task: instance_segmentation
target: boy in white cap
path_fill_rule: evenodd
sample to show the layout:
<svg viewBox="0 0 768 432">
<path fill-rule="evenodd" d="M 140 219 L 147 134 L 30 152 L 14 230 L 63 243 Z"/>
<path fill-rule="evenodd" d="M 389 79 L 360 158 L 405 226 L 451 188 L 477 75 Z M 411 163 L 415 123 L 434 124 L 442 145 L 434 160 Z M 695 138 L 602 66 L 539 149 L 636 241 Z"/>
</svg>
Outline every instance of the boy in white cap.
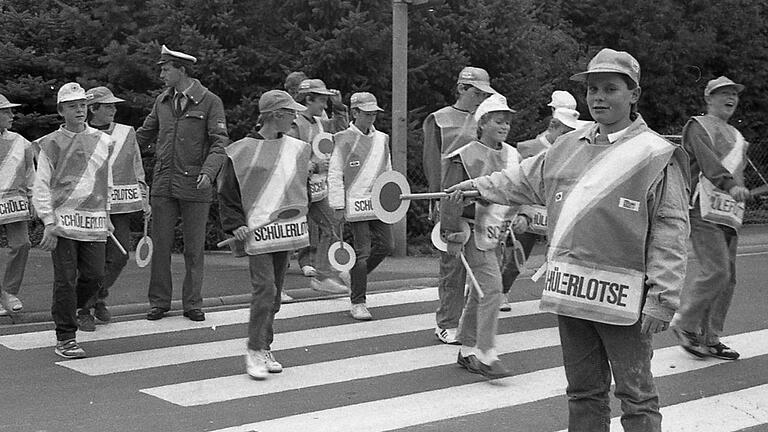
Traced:
<svg viewBox="0 0 768 432">
<path fill-rule="evenodd" d="M 274 357 L 271 351 L 274 318 L 281 305 L 281 293 L 291 251 L 308 244 L 306 216 L 308 201 L 307 185 L 311 148 L 306 142 L 287 136 L 297 112 L 306 110 L 285 91 L 271 89 L 259 98 L 260 128 L 254 135 L 233 143 L 226 148 L 227 157 L 220 176 L 219 199 L 222 228 L 237 239 L 233 250 L 242 251 L 248 255 L 252 290 L 246 359 L 246 371 L 253 379 L 265 379 L 269 373 L 280 373 L 283 367 Z M 269 207 L 280 202 L 278 207 L 289 206 L 300 215 L 290 220 L 271 221 L 270 215 L 275 209 Z"/>
<path fill-rule="evenodd" d="M 523 161 L 519 167 L 460 183 L 455 189 L 480 191 L 481 198 L 500 203 L 547 205 L 549 250 L 545 285 L 540 309 L 557 314 L 566 376 L 570 431 L 607 431 L 611 416 L 609 394 L 612 374 L 616 385 L 614 393 L 622 402 L 621 422 L 625 431 L 662 431 L 659 402 L 651 371 L 652 334 L 665 330 L 676 308 L 684 279 L 687 256 L 686 241 L 689 230 L 687 206 L 688 188 L 687 181 L 688 159 L 684 151 L 650 130 L 635 109 L 640 95 L 640 65 L 630 54 L 605 48 L 590 61 L 587 71 L 573 76 L 573 80 L 586 80 L 587 90 L 586 99 L 595 125 L 564 135 L 547 151 Z"/>
<path fill-rule="evenodd" d="M 461 198 L 461 192 L 457 191 L 441 203 L 441 226 L 447 241 L 449 255 L 458 256 L 463 248 L 466 259 L 484 295 L 480 297 L 476 289 L 470 289 L 459 323 L 458 336 L 461 346 L 458 355 L 458 364 L 472 372 L 491 378 L 506 376 L 508 372 L 501 362 L 495 349 L 495 341 L 502 287 L 499 260 L 502 244 L 508 228 L 514 222 L 520 232 L 526 228 L 525 218 L 519 221 L 516 216 L 517 208 L 484 202 L 477 202 L 464 207 Z M 505 144 L 513 111 L 508 107 L 505 96 L 493 94 L 479 105 L 474 115 L 478 125 L 477 139 L 444 156 L 450 162 L 444 177 L 444 186 L 452 186 L 460 182 L 517 166 L 520 161 L 519 154 L 512 146 Z M 469 235 L 461 231 L 460 220 L 468 222 L 470 226 Z"/>
<path fill-rule="evenodd" d="M 309 211 L 310 245 L 298 251 L 298 263 L 305 276 L 311 277 L 310 285 L 313 290 L 338 294 L 349 292 L 336 271 L 332 269 L 327 258 L 327 251 L 335 236 L 334 215 L 328 204 L 328 192 L 327 177 L 330 155 L 321 158 L 313 152 L 312 159 L 315 168 L 310 179 L 310 188 L 311 202 Z M 307 109 L 298 113 L 289 135 L 311 144 L 318 134 L 326 132 L 331 134 L 345 129 L 348 124 L 348 115 L 346 106 L 342 103 L 340 93 L 336 90 L 329 90 L 321 79 L 308 79 L 301 82 L 298 89 L 299 97 L 298 102 L 303 104 Z M 321 116 L 330 99 L 333 109 L 332 118 L 324 121 Z"/>
<path fill-rule="evenodd" d="M 383 172 L 392 170 L 388 135 L 375 129 L 374 122 L 378 113 L 383 110 L 378 106 L 375 96 L 367 91 L 352 94 L 350 101 L 351 110 L 354 120 L 347 129 L 334 135 L 334 147 L 328 171 L 329 205 L 336 211 L 338 219 L 346 219 L 352 230 L 356 262 L 350 272 L 351 282 L 351 306 L 350 313 L 354 319 L 369 321 L 372 317 L 366 305 L 367 275 L 375 269 L 392 251 L 394 247 L 390 226 L 376 218 L 371 203 L 371 194 L 374 180 Z"/>
<path fill-rule="evenodd" d="M 85 357 L 85 352 L 76 342 L 78 323 L 76 315 L 78 309 L 86 307 L 87 303 L 101 288 L 104 280 L 106 239 L 113 228 L 108 216 L 112 186 L 112 177 L 109 161 L 112 149 L 112 140 L 109 135 L 88 126 L 86 122 L 86 92 L 79 84 L 72 82 L 63 85 L 58 91 L 57 108 L 65 123 L 57 130 L 39 139 L 40 147 L 36 179 L 33 192 L 34 206 L 45 227 L 40 245 L 43 250 L 51 251 L 54 270 L 53 299 L 51 311 L 54 322 L 57 341 L 55 353 L 65 358 Z"/>
<path fill-rule="evenodd" d="M 680 307 L 672 323 L 684 349 L 696 357 L 713 357 L 728 360 L 736 360 L 740 354 L 720 341 L 725 319 L 732 299 L 736 283 L 736 257 L 738 237 L 744 210 L 744 203 L 750 196 L 749 190 L 744 186 L 744 170 L 748 145 L 739 131 L 728 123 L 738 106 L 740 93 L 745 87 L 726 77 L 722 76 L 708 82 L 704 92 L 707 115 L 692 117 L 683 129 L 683 145 L 690 156 L 692 187 L 690 218 L 692 246 L 700 264 L 699 273 L 684 290 Z M 723 203 L 720 209 L 711 206 L 712 202 Z"/>
<path fill-rule="evenodd" d="M 441 191 L 444 187 L 443 178 L 449 162 L 443 156 L 476 139 L 477 123 L 474 117 L 474 112 L 480 103 L 496 91 L 491 87 L 489 75 L 484 69 L 469 66 L 462 69 L 458 76 L 456 87 L 457 99 L 455 103 L 430 114 L 425 119 L 423 125 L 423 169 L 427 178 L 429 191 L 434 192 Z M 464 304 L 464 290 L 466 273 L 460 260 L 452 255 L 441 251 L 438 289 L 440 302 L 436 315 L 436 336 L 441 342 L 449 344 L 458 344 L 457 329 Z"/>
<path fill-rule="evenodd" d="M 9 249 L 7 261 L 3 263 L 4 269 L 0 287 L 0 316 L 21 311 L 24 306 L 18 297 L 31 245 L 28 234 L 28 222 L 33 214 L 31 205 L 32 189 L 34 182 L 34 151 L 30 142 L 19 134 L 8 130 L 12 127 L 14 116 L 13 109 L 21 104 L 11 103 L 5 96 L 0 94 L 0 170 L 3 174 L 0 180 L 0 225 L 4 226 Z"/>
<path fill-rule="evenodd" d="M 86 94 L 89 98 L 87 102 L 88 110 L 88 125 L 109 134 L 113 140 L 114 146 L 110 160 L 113 179 L 113 186 L 111 200 L 110 219 L 114 227 L 113 235 L 124 248 L 128 248 L 130 241 L 130 221 L 133 213 L 143 211 L 147 218 L 150 213 L 148 191 L 143 166 L 134 128 L 131 126 L 115 123 L 116 104 L 125 100 L 115 97 L 107 87 L 100 86 L 88 90 Z M 103 285 L 98 292 L 78 314 L 79 329 L 83 331 L 95 331 L 95 319 L 105 323 L 111 321 L 111 314 L 106 305 L 106 299 L 112 286 L 127 263 L 129 257 L 122 253 L 110 237 L 106 243 L 105 276 Z"/>
<path fill-rule="evenodd" d="M 555 90 L 551 95 L 551 101 L 547 104 L 553 111 L 559 108 L 566 108 L 572 110 L 576 110 L 577 106 L 577 102 L 573 95 L 568 92 L 563 90 Z"/>
</svg>

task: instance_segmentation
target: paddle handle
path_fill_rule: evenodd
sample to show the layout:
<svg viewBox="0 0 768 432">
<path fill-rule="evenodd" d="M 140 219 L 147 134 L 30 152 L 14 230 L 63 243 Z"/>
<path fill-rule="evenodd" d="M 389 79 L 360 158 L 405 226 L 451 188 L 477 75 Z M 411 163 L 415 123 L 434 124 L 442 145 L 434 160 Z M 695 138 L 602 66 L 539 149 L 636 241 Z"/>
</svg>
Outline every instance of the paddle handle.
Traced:
<svg viewBox="0 0 768 432">
<path fill-rule="evenodd" d="M 124 248 L 111 231 L 110 233 L 109 231 L 109 238 L 112 239 L 112 240 L 123 255 L 128 255 L 127 251 Z"/>
<path fill-rule="evenodd" d="M 438 199 L 446 197 L 450 194 L 446 192 L 431 192 L 429 193 L 415 193 L 401 194 L 400 197 L 401 200 L 407 200 L 430 199 Z M 481 195 L 479 191 L 475 190 L 471 190 L 467 191 L 463 191 L 463 196 L 469 198 L 478 197 Z"/>
<path fill-rule="evenodd" d="M 219 248 L 233 244 L 233 243 L 238 240 L 234 237 L 230 238 L 222 241 L 218 243 L 217 242 L 217 247 L 220 247 Z M 249 230 L 249 234 L 252 233 L 261 228 L 268 225 L 274 221 L 270 221 L 266 223 Z"/>
<path fill-rule="evenodd" d="M 484 298 L 484 293 L 479 285 L 479 284 L 463 253 L 461 253 L 460 256 L 462 262 L 471 281 L 473 286 L 477 293 L 480 298 Z"/>
</svg>

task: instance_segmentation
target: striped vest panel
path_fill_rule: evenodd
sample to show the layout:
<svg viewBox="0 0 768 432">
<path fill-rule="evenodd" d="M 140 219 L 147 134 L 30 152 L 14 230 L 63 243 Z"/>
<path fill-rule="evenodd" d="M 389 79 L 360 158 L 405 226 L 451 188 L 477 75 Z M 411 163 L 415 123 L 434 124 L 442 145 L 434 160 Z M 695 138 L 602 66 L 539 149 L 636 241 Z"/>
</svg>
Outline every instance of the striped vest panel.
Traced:
<svg viewBox="0 0 768 432">
<path fill-rule="evenodd" d="M 446 107 L 433 113 L 436 125 L 440 128 L 441 140 L 441 155 L 447 155 L 452 153 L 466 144 L 477 139 L 477 124 L 472 113 L 459 111 L 451 107 Z M 442 157 L 441 162 L 441 183 L 446 173 L 448 165 L 448 159 Z"/>
<path fill-rule="evenodd" d="M 17 133 L 6 131 L 0 138 L 0 187 L 0 225 L 31 219 L 29 203 L 27 196 L 27 189 L 32 186 L 27 184 L 27 170 L 32 161 L 28 161 L 26 156 L 28 147 L 31 145 L 27 140 Z"/>
<path fill-rule="evenodd" d="M 130 213 L 142 210 L 142 193 L 134 167 L 134 160 L 139 149 L 137 144 L 135 132 L 132 127 L 115 123 L 110 134 L 114 142 L 114 146 L 110 160 L 113 178 L 113 186 L 110 214 Z"/>
<path fill-rule="evenodd" d="M 311 144 L 314 137 L 324 131 L 323 125 L 320 117 L 314 117 L 315 122 L 311 123 L 307 118 L 300 114 L 296 117 L 296 122 L 299 132 L 299 139 Z M 311 173 L 309 183 L 311 202 L 317 202 L 323 200 L 328 196 L 327 172 Z M 310 156 L 313 162 L 318 163 L 322 161 L 312 152 Z"/>
<path fill-rule="evenodd" d="M 377 131 L 365 136 L 354 130 L 348 129 L 335 135 L 334 139 L 337 145 L 345 151 L 346 157 L 343 168 L 343 174 L 345 194 L 345 219 L 350 222 L 373 220 L 377 219 L 373 211 L 371 200 L 372 186 L 378 176 L 389 169 L 390 165 L 389 137 L 384 133 Z"/>
</svg>

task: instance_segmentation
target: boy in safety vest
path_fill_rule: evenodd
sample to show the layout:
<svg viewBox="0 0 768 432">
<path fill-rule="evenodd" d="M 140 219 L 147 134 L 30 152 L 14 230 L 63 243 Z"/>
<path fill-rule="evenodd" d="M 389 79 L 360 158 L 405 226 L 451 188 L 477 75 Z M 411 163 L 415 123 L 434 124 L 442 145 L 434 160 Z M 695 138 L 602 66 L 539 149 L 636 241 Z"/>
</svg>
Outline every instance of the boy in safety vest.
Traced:
<svg viewBox="0 0 768 432">
<path fill-rule="evenodd" d="M 328 203 L 327 175 L 330 156 L 320 157 L 313 152 L 312 157 L 314 169 L 309 182 L 311 200 L 309 211 L 310 245 L 298 251 L 298 261 L 304 275 L 312 278 L 310 282 L 312 290 L 334 293 L 347 293 L 347 289 L 336 271 L 331 268 L 327 256 L 328 248 L 334 239 L 335 227 L 334 214 Z M 298 114 L 289 134 L 291 136 L 311 144 L 318 134 L 326 132 L 331 134 L 345 129 L 348 124 L 348 116 L 346 107 L 341 101 L 341 97 L 337 90 L 329 90 L 321 79 L 308 79 L 301 82 L 298 89 L 299 101 L 307 108 Z M 329 121 L 321 118 L 330 98 L 333 108 L 333 116 Z"/>
<path fill-rule="evenodd" d="M 744 210 L 744 203 L 750 196 L 749 190 L 744 186 L 744 171 L 748 144 L 738 130 L 727 123 L 738 107 L 739 93 L 745 88 L 726 77 L 722 76 L 707 83 L 704 93 L 707 109 L 707 115 L 692 117 L 683 129 L 683 145 L 690 156 L 693 191 L 690 214 L 691 228 L 691 239 L 694 251 L 701 265 L 698 276 L 685 289 L 680 308 L 671 324 L 684 349 L 696 357 L 709 356 L 734 361 L 740 354 L 720 341 L 726 315 L 732 299 L 736 282 L 736 257 L 738 237 Z"/>
<path fill-rule="evenodd" d="M 85 351 L 76 343 L 76 332 L 78 328 L 77 312 L 86 313 L 87 302 L 102 288 L 104 280 L 106 240 L 113 227 L 108 216 L 112 186 L 112 175 L 109 161 L 113 145 L 110 136 L 86 124 L 86 93 L 78 83 L 64 84 L 58 92 L 57 109 L 65 123 L 57 130 L 41 138 L 33 200 L 37 213 L 45 225 L 41 248 L 52 253 L 54 272 L 53 297 L 51 311 L 55 326 L 57 342 L 55 353 L 66 358 L 85 357 Z"/>
<path fill-rule="evenodd" d="M 665 330 L 677 307 L 684 278 L 687 258 L 686 241 L 689 231 L 688 211 L 688 159 L 683 149 L 672 144 L 651 130 L 635 110 L 640 94 L 640 65 L 630 54 L 605 48 L 589 62 L 588 70 L 570 78 L 587 82 L 586 100 L 595 125 L 561 136 L 548 151 L 524 160 L 520 166 L 461 183 L 452 189 L 479 190 L 483 199 L 506 204 L 538 204 L 547 206 L 549 243 L 546 278 L 540 306 L 542 310 L 557 314 L 566 376 L 568 380 L 569 431 L 602 431 L 610 424 L 609 393 L 612 373 L 616 385 L 615 394 L 622 402 L 621 423 L 626 431 L 661 431 L 658 394 L 651 374 L 652 334 Z"/>
<path fill-rule="evenodd" d="M 443 156 L 476 139 L 477 127 L 474 112 L 480 103 L 496 91 L 491 87 L 489 75 L 484 69 L 473 67 L 464 67 L 459 74 L 456 86 L 457 99 L 455 103 L 430 114 L 425 119 L 423 125 L 423 167 L 427 180 L 430 193 L 444 190 L 444 174 L 449 162 Z M 457 337 L 457 330 L 464 303 L 464 290 L 466 278 L 466 273 L 461 261 L 456 257 L 441 251 L 440 260 L 438 292 L 440 301 L 436 314 L 436 324 L 435 335 L 442 342 L 448 344 L 459 344 Z"/>
<path fill-rule="evenodd" d="M 133 127 L 113 122 L 117 104 L 125 100 L 115 97 L 107 87 L 100 86 L 90 89 L 85 93 L 89 98 L 87 102 L 88 110 L 88 125 L 109 134 L 113 140 L 114 146 L 110 160 L 110 165 L 114 182 L 111 199 L 110 219 L 114 228 L 114 236 L 124 248 L 128 249 L 130 241 L 130 226 L 131 214 L 141 210 L 149 217 L 148 187 L 145 181 L 145 175 L 135 131 Z M 95 319 L 105 323 L 111 321 L 111 314 L 106 305 L 105 299 L 109 294 L 110 289 L 127 263 L 129 257 L 121 252 L 110 237 L 106 242 L 105 275 L 103 286 L 81 311 L 78 317 L 79 329 L 83 331 L 95 331 Z"/>
<path fill-rule="evenodd" d="M 28 223 L 33 213 L 31 202 L 34 179 L 34 151 L 30 142 L 17 133 L 9 131 L 14 119 L 13 108 L 21 105 L 12 103 L 4 96 L 0 94 L 0 174 L 0 223 L 5 229 L 9 251 L 0 287 L 0 316 L 20 312 L 24 307 L 18 297 L 31 245 L 28 233 Z"/>
<path fill-rule="evenodd" d="M 287 135 L 298 111 L 306 109 L 285 92 L 280 90 L 271 90 L 260 96 L 259 105 L 261 127 L 255 136 L 242 139 L 229 145 L 226 149 L 227 159 L 220 174 L 219 195 L 221 221 L 224 231 L 233 234 L 237 241 L 234 248 L 248 255 L 252 290 L 246 359 L 246 371 L 253 379 L 265 379 L 269 373 L 280 373 L 283 365 L 276 361 L 271 351 L 274 317 L 281 307 L 281 293 L 291 251 L 309 244 L 306 213 L 308 202 L 307 182 L 309 174 L 311 148 L 307 143 Z M 296 216 L 277 220 L 275 213 L 289 213 Z"/>
<path fill-rule="evenodd" d="M 388 135 L 375 129 L 373 124 L 379 111 L 383 111 L 378 105 L 374 95 L 365 91 L 351 95 L 350 104 L 354 120 L 347 129 L 334 135 L 334 147 L 328 171 L 329 199 L 330 207 L 336 210 L 338 220 L 345 219 L 351 224 L 356 261 L 350 272 L 351 282 L 351 307 L 350 312 L 353 318 L 360 320 L 370 320 L 372 317 L 366 306 L 367 274 L 374 270 L 392 251 L 394 247 L 390 226 L 376 218 L 371 203 L 371 194 L 374 180 L 383 172 L 392 170 L 388 140 Z"/>
<path fill-rule="evenodd" d="M 458 355 L 458 364 L 472 372 L 491 378 L 506 376 L 508 372 L 498 357 L 495 346 L 499 309 L 502 297 L 502 282 L 499 259 L 502 245 L 510 225 L 514 222 L 514 231 L 521 232 L 527 228 L 527 219 L 516 215 L 517 206 L 512 207 L 484 202 L 462 207 L 461 192 L 455 192 L 441 204 L 441 224 L 447 240 L 449 255 L 458 256 L 463 246 L 466 259 L 484 294 L 481 298 L 475 289 L 471 288 L 459 322 L 458 336 L 461 346 Z M 479 105 L 474 115 L 478 125 L 477 134 L 479 138 L 444 156 L 449 162 L 444 179 L 445 186 L 451 186 L 469 178 L 475 178 L 517 166 L 521 160 L 518 151 L 504 142 L 509 131 L 511 116 L 514 111 L 509 108 L 505 97 L 494 93 Z M 460 223 L 462 219 L 470 223 L 470 234 L 461 232 Z"/>
</svg>

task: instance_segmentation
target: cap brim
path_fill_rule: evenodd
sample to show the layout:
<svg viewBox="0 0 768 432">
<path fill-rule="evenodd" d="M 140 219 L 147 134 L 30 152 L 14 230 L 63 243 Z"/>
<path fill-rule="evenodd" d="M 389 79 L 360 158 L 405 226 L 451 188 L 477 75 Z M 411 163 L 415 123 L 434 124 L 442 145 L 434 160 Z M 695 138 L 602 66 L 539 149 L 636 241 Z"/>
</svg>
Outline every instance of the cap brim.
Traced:
<svg viewBox="0 0 768 432">
<path fill-rule="evenodd" d="M 473 82 L 468 82 L 465 84 L 469 84 L 478 89 L 486 93 L 493 94 L 499 93 L 488 84 Z"/>
<path fill-rule="evenodd" d="M 56 104 L 61 103 L 74 101 L 78 101 L 82 100 L 84 101 L 88 101 L 88 98 L 86 97 L 78 97 L 76 98 L 67 98 L 62 100 L 58 100 Z"/>
<path fill-rule="evenodd" d="M 8 103 L 6 104 L 0 105 L 0 109 L 13 108 L 21 106 L 21 104 L 12 103 Z"/>
<path fill-rule="evenodd" d="M 335 95 L 335 93 L 331 91 L 327 90 L 309 89 L 305 89 L 307 90 L 299 90 L 298 93 L 301 94 L 314 94 L 330 96 Z"/>
<path fill-rule="evenodd" d="M 112 98 L 105 98 L 100 100 L 98 99 L 92 99 L 87 101 L 89 105 L 98 103 L 101 104 L 106 104 L 115 103 L 126 102 L 124 101 L 126 100 L 115 97 L 110 97 Z"/>
<path fill-rule="evenodd" d="M 745 86 L 741 84 L 732 83 L 728 83 L 721 85 L 717 86 L 712 89 L 706 95 L 710 95 L 714 92 L 720 89 L 728 87 L 735 87 L 737 92 L 737 93 L 741 93 L 745 88 Z"/>
<path fill-rule="evenodd" d="M 377 105 L 375 104 L 364 104 L 366 105 L 362 105 L 354 107 L 362 111 L 371 112 L 383 112 L 384 110 Z"/>
<path fill-rule="evenodd" d="M 586 81 L 588 75 L 596 73 L 613 73 L 627 76 L 634 81 L 633 77 L 625 72 L 614 69 L 601 68 L 597 68 L 591 70 L 575 74 L 570 77 L 570 80 L 575 81 Z"/>
</svg>

